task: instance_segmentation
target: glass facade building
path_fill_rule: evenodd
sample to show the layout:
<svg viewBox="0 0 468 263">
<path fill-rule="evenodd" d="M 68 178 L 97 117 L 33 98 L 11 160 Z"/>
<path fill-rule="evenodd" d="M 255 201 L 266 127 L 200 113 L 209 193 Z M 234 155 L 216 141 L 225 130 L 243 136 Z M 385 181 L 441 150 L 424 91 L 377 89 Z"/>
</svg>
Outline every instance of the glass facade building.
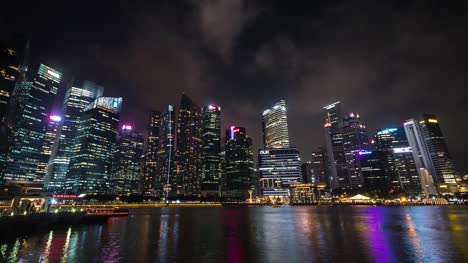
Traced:
<svg viewBox="0 0 468 263">
<path fill-rule="evenodd" d="M 428 155 L 431 165 L 431 171 L 435 180 L 439 185 L 443 184 L 452 185 L 449 187 L 454 187 L 456 184 L 455 178 L 456 178 L 455 168 L 452 157 L 449 152 L 445 138 L 440 127 L 438 119 L 435 115 L 429 114 L 423 114 L 420 122 L 419 122 L 423 138 L 427 149 Z"/>
<path fill-rule="evenodd" d="M 53 152 L 48 165 L 47 174 L 44 188 L 46 192 L 57 193 L 63 193 L 65 189 L 65 181 L 69 166 L 70 159 L 72 155 L 72 148 L 76 135 L 78 126 L 83 110 L 91 103 L 103 95 L 104 88 L 91 81 L 79 81 L 75 80 L 65 93 L 64 101 L 62 109 L 63 115 L 62 125 L 61 125 L 57 144 Z"/>
<path fill-rule="evenodd" d="M 142 191 L 144 195 L 149 196 L 161 196 L 161 192 L 163 184 L 161 180 L 162 178 L 158 175 L 159 171 L 158 160 L 158 153 L 160 145 L 161 114 L 161 111 L 150 111 L 149 123 L 147 133 L 147 141 L 145 153 L 145 160 L 143 176 L 142 183 Z"/>
<path fill-rule="evenodd" d="M 194 103 L 187 95 L 182 94 L 177 123 L 176 150 L 176 169 L 178 190 L 178 194 L 181 194 L 191 196 L 198 196 L 200 193 L 201 172 L 202 168 L 201 164 L 202 144 L 201 133 L 202 135 L 202 127 L 201 108 Z"/>
<path fill-rule="evenodd" d="M 258 167 L 260 179 L 260 187 L 264 196 L 280 196 L 288 194 L 288 187 L 292 184 L 296 184 L 302 182 L 302 164 L 299 150 L 295 148 L 284 148 L 282 149 L 273 149 L 259 150 L 258 158 Z"/>
<path fill-rule="evenodd" d="M 41 152 L 42 157 L 39 163 L 37 169 L 37 173 L 36 171 L 38 177 L 45 178 L 47 173 L 48 164 L 55 146 L 56 146 L 56 142 L 58 137 L 60 127 L 62 123 L 62 118 L 58 115 L 51 115 L 48 117 L 49 121 L 44 138 L 44 141 Z M 45 185 L 47 181 L 47 177 L 45 183 Z"/>
<path fill-rule="evenodd" d="M 4 175 L 4 179 L 12 182 L 17 181 L 27 181 L 44 182 L 44 176 L 37 173 L 38 166 L 41 161 L 42 156 L 41 151 L 43 146 L 46 130 L 49 122 L 48 118 L 53 104 L 57 95 L 62 77 L 61 73 L 43 64 L 28 68 L 23 80 L 17 82 L 12 95 L 12 104 L 7 115 L 8 121 L 12 128 L 11 133 L 11 147 L 9 148 L 6 167 Z"/>
<path fill-rule="evenodd" d="M 254 192 L 255 188 L 254 168 L 253 159 L 253 150 L 252 139 L 247 136 L 245 128 L 241 127 L 231 126 L 231 128 L 226 131 L 225 154 L 225 190 L 227 199 L 245 201 L 249 196 L 249 191 Z"/>
<path fill-rule="evenodd" d="M 143 149 L 144 139 L 143 135 L 134 130 L 133 125 L 127 124 L 121 126 L 117 139 L 117 149 L 112 166 L 112 176 L 111 180 L 112 194 L 120 195 L 142 194 L 141 185 L 143 162 Z"/>
<path fill-rule="evenodd" d="M 203 195 L 219 195 L 220 189 L 221 159 L 221 106 L 209 105 L 203 108 L 202 113 L 202 139 L 203 143 L 202 158 L 202 182 L 201 189 Z"/>
<path fill-rule="evenodd" d="M 280 100 L 279 102 L 275 104 L 272 108 L 265 110 L 262 115 L 263 117 L 263 121 L 262 125 L 263 127 L 264 145 L 265 149 L 289 148 L 290 145 L 287 118 L 287 110 L 286 105 L 284 100 Z"/>
<path fill-rule="evenodd" d="M 116 149 L 116 143 L 118 128 L 119 118 L 122 102 L 122 98 L 106 97 L 100 97 L 86 107 L 81 114 L 79 122 L 77 126 L 76 134 L 73 145 L 71 149 L 71 155 L 68 172 L 66 178 L 66 193 L 81 194 L 105 194 L 109 192 L 109 186 L 112 168 L 112 163 Z"/>
</svg>

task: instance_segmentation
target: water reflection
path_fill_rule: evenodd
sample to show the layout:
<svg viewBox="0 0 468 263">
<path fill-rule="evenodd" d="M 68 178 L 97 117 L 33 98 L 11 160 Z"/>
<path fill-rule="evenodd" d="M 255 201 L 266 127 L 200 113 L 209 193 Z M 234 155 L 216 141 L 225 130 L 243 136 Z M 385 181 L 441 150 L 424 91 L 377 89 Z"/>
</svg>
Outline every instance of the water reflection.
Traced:
<svg viewBox="0 0 468 263">
<path fill-rule="evenodd" d="M 403 261 L 412 262 L 447 262 L 464 261 L 468 256 L 468 209 L 461 207 L 284 207 L 277 209 L 266 207 L 249 208 L 245 207 L 228 207 L 216 209 L 161 209 L 133 211 L 129 217 L 112 219 L 105 225 L 88 225 L 59 229 L 18 237 L 0 237 L 0 262 L 95 262 L 289 262 L 399 262 Z"/>
</svg>

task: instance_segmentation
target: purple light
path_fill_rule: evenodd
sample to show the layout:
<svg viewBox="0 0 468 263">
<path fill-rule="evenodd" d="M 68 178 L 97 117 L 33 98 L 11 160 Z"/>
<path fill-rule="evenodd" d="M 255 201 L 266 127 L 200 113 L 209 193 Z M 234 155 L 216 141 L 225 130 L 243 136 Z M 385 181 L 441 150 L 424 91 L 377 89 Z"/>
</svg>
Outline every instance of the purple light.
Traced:
<svg viewBox="0 0 468 263">
<path fill-rule="evenodd" d="M 235 126 L 231 126 L 230 129 L 231 136 L 231 140 L 234 140 L 234 132 Z"/>
<path fill-rule="evenodd" d="M 372 154 L 372 152 L 366 151 L 359 151 L 359 155 L 365 155 Z"/>
<path fill-rule="evenodd" d="M 56 115 L 49 115 L 49 120 L 55 122 L 60 122 L 62 119 L 60 116 Z"/>
</svg>

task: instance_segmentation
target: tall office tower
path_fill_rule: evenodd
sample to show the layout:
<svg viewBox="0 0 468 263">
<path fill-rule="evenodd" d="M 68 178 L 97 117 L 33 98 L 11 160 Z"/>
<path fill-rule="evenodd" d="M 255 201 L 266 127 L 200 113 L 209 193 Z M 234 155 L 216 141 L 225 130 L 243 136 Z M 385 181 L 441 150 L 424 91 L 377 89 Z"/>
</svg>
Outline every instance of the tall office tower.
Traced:
<svg viewBox="0 0 468 263">
<path fill-rule="evenodd" d="M 263 128 L 264 144 L 265 149 L 289 148 L 289 136 L 287 118 L 287 113 L 286 105 L 284 100 L 280 100 L 279 102 L 275 104 L 272 108 L 268 109 L 263 112 L 263 120 L 262 124 Z"/>
<path fill-rule="evenodd" d="M 260 179 L 260 186 L 263 196 L 284 197 L 288 195 L 288 188 L 290 185 L 300 183 L 302 180 L 301 162 L 299 150 L 295 148 L 285 148 L 281 149 L 259 150 L 259 156 L 258 154 L 259 161 L 258 163 Z"/>
<path fill-rule="evenodd" d="M 343 146 L 347 167 L 348 174 L 347 177 L 344 177 L 343 186 L 348 189 L 360 189 L 363 185 L 363 179 L 356 164 L 355 156 L 359 151 L 363 150 L 367 150 L 369 147 L 369 142 L 365 125 L 361 122 L 359 114 L 350 113 L 344 116 L 342 129 L 343 135 Z"/>
<path fill-rule="evenodd" d="M 57 115 L 51 115 L 47 118 L 49 119 L 48 124 L 44 138 L 44 141 L 41 152 L 41 160 L 38 165 L 36 173 L 38 177 L 45 178 L 49 161 L 55 144 L 57 140 L 59 131 L 61 124 L 62 118 Z"/>
<path fill-rule="evenodd" d="M 220 190 L 221 156 L 220 157 L 221 151 L 221 117 L 220 119 L 221 111 L 221 106 L 209 105 L 203 108 L 202 113 L 202 139 L 203 143 L 202 158 L 202 174 L 201 183 L 202 181 L 201 189 L 203 195 L 219 195 Z"/>
<path fill-rule="evenodd" d="M 327 155 L 326 150 L 322 147 L 318 147 L 317 150 L 313 151 L 312 154 L 311 167 L 311 171 L 312 175 L 311 176 L 312 180 L 311 182 L 316 184 L 318 185 L 322 185 L 329 186 L 330 184 L 330 178 L 328 174 L 328 169 L 327 164 L 328 166 Z"/>
<path fill-rule="evenodd" d="M 160 145 L 161 111 L 151 111 L 150 115 L 148 128 L 147 135 L 147 144 L 145 154 L 145 161 L 143 177 L 141 186 L 143 194 L 147 196 L 162 196 L 160 191 L 163 187 L 162 178 L 157 174 L 159 173 L 158 166 L 158 153 Z"/>
<path fill-rule="evenodd" d="M 423 192 L 426 196 L 434 194 L 435 190 L 435 182 L 438 182 L 434 178 L 434 172 L 433 172 L 431 159 L 424 139 L 422 133 L 421 128 L 417 120 L 413 119 L 409 119 L 404 123 L 404 127 L 408 142 L 411 148 L 416 168 L 419 174 L 420 179 Z"/>
<path fill-rule="evenodd" d="M 422 135 L 428 152 L 431 165 L 431 168 L 434 179 L 439 185 L 442 188 L 448 187 L 452 189 L 456 187 L 456 180 L 455 182 L 456 174 L 454 164 L 448 150 L 447 144 L 441 130 L 437 117 L 431 114 L 423 114 L 420 123 Z"/>
<path fill-rule="evenodd" d="M 85 80 L 83 81 L 74 80 L 66 92 L 62 109 L 64 116 L 62 124 L 59 132 L 58 143 L 52 153 L 48 166 L 44 189 L 45 191 L 55 193 L 63 193 L 65 189 L 65 182 L 70 160 L 73 153 L 72 150 L 76 136 L 77 129 L 81 116 L 83 110 L 91 103 L 103 95 L 103 87 L 93 82 Z"/>
<path fill-rule="evenodd" d="M 127 124 L 122 125 L 117 138 L 117 149 L 112 166 L 112 172 L 111 185 L 113 193 L 119 195 L 141 194 L 140 181 L 142 179 L 143 157 L 143 149 L 144 139 L 143 135 L 133 130 L 133 125 Z"/>
<path fill-rule="evenodd" d="M 312 163 L 311 161 L 307 161 L 302 163 L 302 183 L 314 183 L 315 181 L 313 177 L 312 176 Z"/>
<path fill-rule="evenodd" d="M 122 98 L 106 97 L 100 97 L 88 105 L 82 112 L 77 126 L 76 135 L 71 148 L 71 156 L 65 186 L 65 193 L 84 194 L 104 194 L 108 193 L 113 158 L 116 150 L 116 140 L 118 129 L 119 118 L 122 102 Z"/>
<path fill-rule="evenodd" d="M 8 152 L 7 163 L 4 175 L 4 179 L 11 182 L 24 181 L 43 183 L 44 177 L 38 177 L 36 172 L 41 159 L 41 152 L 48 123 L 48 117 L 58 91 L 60 82 L 62 77 L 61 73 L 43 64 L 28 68 L 24 81 L 18 81 L 13 92 L 8 113 L 5 117 L 12 128 L 11 139 L 11 146 Z"/>
<path fill-rule="evenodd" d="M 161 186 L 164 188 L 156 190 L 161 193 L 163 197 L 169 196 L 173 196 L 177 194 L 177 183 L 175 173 L 174 155 L 175 149 L 174 150 L 175 140 L 175 117 L 173 105 L 169 105 L 165 113 L 163 113 L 161 121 L 160 138 L 160 145 L 158 153 L 158 164 L 159 168 L 158 175 L 158 181 L 162 182 Z"/>
<path fill-rule="evenodd" d="M 7 111 L 11 96 L 16 83 L 19 72 L 19 60 L 17 54 L 14 50 L 10 48 L 5 45 L 0 45 L 0 137 L 2 138 L 0 141 L 0 186 L 3 180 L 2 181 L 3 174 L 7 161 L 7 155 L 9 147 L 8 132 L 8 128 L 3 120 Z"/>
<path fill-rule="evenodd" d="M 201 110 L 187 95 L 182 94 L 177 123 L 176 159 L 176 168 L 178 193 L 190 196 L 196 196 L 200 194 L 201 166 L 202 141 L 201 138 Z"/>
<path fill-rule="evenodd" d="M 399 189 L 407 193 L 418 193 L 421 191 L 420 178 L 413 159 L 412 148 L 410 147 L 403 127 L 397 128 L 390 128 L 378 131 L 374 137 L 374 148 L 378 151 L 382 152 L 382 157 L 384 160 L 384 169 L 390 185 L 388 186 L 394 189 Z"/>
<path fill-rule="evenodd" d="M 325 114 L 325 125 L 324 123 L 327 160 L 328 173 L 330 178 L 330 185 L 331 189 L 346 189 L 347 183 L 348 172 L 346 159 L 344 151 L 342 125 L 343 127 L 343 120 L 342 115 L 341 104 L 339 101 L 323 107 Z"/>
<path fill-rule="evenodd" d="M 363 188 L 368 192 L 380 193 L 384 193 L 388 192 L 390 184 L 388 175 L 385 170 L 385 163 L 384 152 L 380 151 L 367 151 L 363 150 L 359 151 L 354 155 L 356 168 L 359 169 L 359 173 L 362 178 L 363 184 Z"/>
<path fill-rule="evenodd" d="M 373 140 L 374 148 L 378 150 L 388 149 L 392 148 L 407 147 L 409 146 L 407 138 L 404 130 L 402 126 L 397 128 L 389 128 L 381 130 L 380 130 L 374 135 Z"/>
<path fill-rule="evenodd" d="M 16 51 L 4 45 L 0 45 L 0 121 L 2 121 L 7 111 L 7 107 L 9 103 L 19 72 L 19 60 Z"/>
<path fill-rule="evenodd" d="M 252 139 L 247 136 L 245 128 L 241 127 L 231 126 L 226 132 L 225 155 L 226 179 L 226 198 L 244 201 L 249 197 L 249 191 L 254 191 L 255 187 L 253 156 L 253 150 Z"/>
</svg>

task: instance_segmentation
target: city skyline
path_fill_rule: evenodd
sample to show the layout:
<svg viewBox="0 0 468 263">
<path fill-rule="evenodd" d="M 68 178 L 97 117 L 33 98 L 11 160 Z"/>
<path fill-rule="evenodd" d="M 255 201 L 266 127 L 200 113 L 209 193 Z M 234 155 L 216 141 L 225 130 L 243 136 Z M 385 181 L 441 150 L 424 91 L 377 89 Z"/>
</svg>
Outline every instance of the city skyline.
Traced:
<svg viewBox="0 0 468 263">
<path fill-rule="evenodd" d="M 19 3 L 9 2 L 2 12 L 2 39 L 10 33 L 20 34 L 31 40 L 31 55 L 44 57 L 68 79 L 73 75 L 97 82 L 105 87 L 108 95 L 125 97 L 122 122 L 134 123 L 136 127 L 146 127 L 147 112 L 164 108 L 167 104 L 178 105 L 179 95 L 183 90 L 201 105 L 215 103 L 223 107 L 222 128 L 238 125 L 248 129 L 256 150 L 261 147 L 261 128 L 258 124 L 259 112 L 282 98 L 288 102 L 291 143 L 298 146 L 304 159 L 308 160 L 314 148 L 323 144 L 321 107 L 339 99 L 348 108 L 360 113 L 371 135 L 380 129 L 399 126 L 407 119 L 426 112 L 438 115 L 457 169 L 464 174 L 468 172 L 468 165 L 464 160 L 468 154 L 463 144 L 456 143 L 468 129 L 467 124 L 460 122 L 468 112 L 465 97 L 461 96 L 465 87 L 463 78 L 466 61 L 455 59 L 466 54 L 464 48 L 466 41 L 460 37 L 465 19 L 456 8 L 439 9 L 430 3 L 390 4 L 361 1 L 364 8 L 348 12 L 347 3 L 298 3 L 295 9 L 284 3 L 269 3 L 234 1 L 229 4 L 206 1 L 182 3 L 152 3 L 133 8 L 121 3 L 111 6 L 98 2 L 91 11 L 84 7 L 62 13 L 59 8 L 47 10 L 38 3 L 31 6 L 38 12 L 29 12 L 18 22 L 11 10 L 18 10 Z M 54 29 L 34 33 L 34 23 L 40 19 L 44 28 Z M 90 24 L 74 24 L 83 13 L 87 13 Z M 402 22 L 398 25 L 392 25 L 393 18 Z M 427 38 L 445 41 L 425 42 Z M 346 22 L 352 17 L 358 17 L 350 24 Z M 181 21 L 175 21 L 176 9 Z M 417 23 L 421 19 L 429 23 Z"/>
</svg>

